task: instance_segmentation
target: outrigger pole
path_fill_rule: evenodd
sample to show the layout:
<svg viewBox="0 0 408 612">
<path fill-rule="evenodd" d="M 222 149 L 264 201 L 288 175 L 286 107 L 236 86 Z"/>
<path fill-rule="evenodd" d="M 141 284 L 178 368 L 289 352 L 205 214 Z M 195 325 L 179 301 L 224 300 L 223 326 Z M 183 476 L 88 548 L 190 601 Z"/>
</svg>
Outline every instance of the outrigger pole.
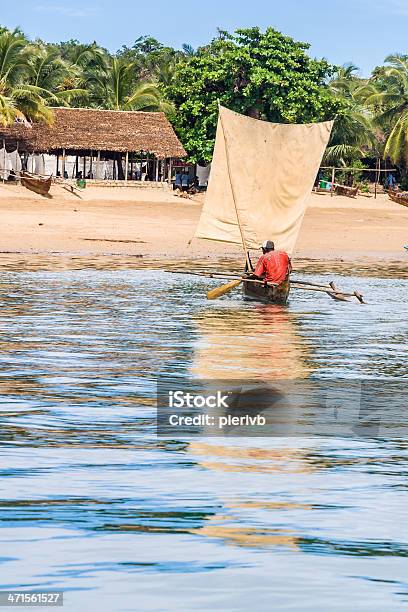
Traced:
<svg viewBox="0 0 408 612">
<path fill-rule="evenodd" d="M 250 283 L 265 284 L 269 286 L 275 286 L 277 284 L 256 279 L 248 279 L 234 274 L 213 272 L 209 271 L 197 272 L 193 272 L 185 270 L 181 270 L 167 269 L 166 272 L 171 273 L 195 275 L 196 276 L 203 276 L 216 279 L 228 279 L 232 282 L 226 284 L 209 291 L 207 296 L 210 300 L 223 295 L 239 285 L 243 281 Z M 335 300 L 344 301 L 349 301 L 345 298 L 352 297 L 356 297 L 360 303 L 365 304 L 364 298 L 357 290 L 352 293 L 345 292 L 337 287 L 332 281 L 327 285 L 314 283 L 306 281 L 290 279 L 294 289 L 323 292 Z"/>
</svg>

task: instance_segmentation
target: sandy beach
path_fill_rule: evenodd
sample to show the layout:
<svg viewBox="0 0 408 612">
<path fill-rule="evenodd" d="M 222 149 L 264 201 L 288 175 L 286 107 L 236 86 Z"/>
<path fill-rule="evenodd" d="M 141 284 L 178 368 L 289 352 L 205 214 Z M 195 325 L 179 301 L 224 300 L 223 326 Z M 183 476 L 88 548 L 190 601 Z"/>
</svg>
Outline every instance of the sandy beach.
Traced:
<svg viewBox="0 0 408 612">
<path fill-rule="evenodd" d="M 82 255 L 138 255 L 151 258 L 215 258 L 238 255 L 241 251 L 238 246 L 195 240 L 190 244 L 202 205 L 203 197 L 198 195 L 193 199 L 182 199 L 163 189 L 124 187 L 115 188 L 91 186 L 76 196 L 60 186 L 53 186 L 48 199 L 32 193 L 20 186 L 0 184 L 0 208 L 3 228 L 0 245 L 0 253 Z M 390 201 L 383 193 L 377 199 L 360 196 L 354 199 L 336 196 L 312 194 L 293 260 L 305 258 L 350 261 L 362 260 L 375 262 L 394 261 L 403 264 L 408 256 L 403 246 L 408 243 L 408 209 Z"/>
</svg>

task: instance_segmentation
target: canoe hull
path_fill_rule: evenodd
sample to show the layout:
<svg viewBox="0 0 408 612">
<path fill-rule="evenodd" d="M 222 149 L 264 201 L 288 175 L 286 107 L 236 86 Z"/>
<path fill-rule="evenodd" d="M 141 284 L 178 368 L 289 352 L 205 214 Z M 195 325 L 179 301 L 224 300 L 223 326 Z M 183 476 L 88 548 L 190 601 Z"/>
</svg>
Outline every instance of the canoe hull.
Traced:
<svg viewBox="0 0 408 612">
<path fill-rule="evenodd" d="M 52 177 L 46 178 L 34 177 L 22 172 L 21 175 L 21 184 L 28 189 L 34 192 L 44 196 L 49 193 L 52 181 Z"/>
<path fill-rule="evenodd" d="M 281 304 L 282 305 L 286 304 L 289 296 L 290 288 L 290 280 L 288 279 L 276 287 L 255 283 L 247 282 L 243 281 L 243 294 L 245 299 L 259 301 L 265 303 Z"/>
</svg>

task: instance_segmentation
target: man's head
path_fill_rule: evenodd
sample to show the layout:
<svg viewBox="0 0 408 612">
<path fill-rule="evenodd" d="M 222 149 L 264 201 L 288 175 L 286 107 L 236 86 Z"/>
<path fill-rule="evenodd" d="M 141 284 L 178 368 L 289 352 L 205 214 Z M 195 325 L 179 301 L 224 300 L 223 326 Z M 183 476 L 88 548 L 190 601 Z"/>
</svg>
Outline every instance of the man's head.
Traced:
<svg viewBox="0 0 408 612">
<path fill-rule="evenodd" d="M 275 247 L 274 242 L 271 240 L 265 240 L 263 244 L 262 245 L 262 251 L 264 254 L 268 252 L 273 251 Z"/>
</svg>

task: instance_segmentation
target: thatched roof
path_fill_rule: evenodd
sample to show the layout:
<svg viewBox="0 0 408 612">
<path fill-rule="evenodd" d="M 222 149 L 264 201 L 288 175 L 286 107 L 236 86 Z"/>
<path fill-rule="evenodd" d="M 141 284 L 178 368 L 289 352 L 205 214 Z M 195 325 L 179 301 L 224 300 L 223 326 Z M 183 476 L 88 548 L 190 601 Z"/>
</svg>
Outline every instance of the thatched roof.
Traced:
<svg viewBox="0 0 408 612">
<path fill-rule="evenodd" d="M 156 112 L 118 111 L 83 109 L 53 108 L 54 120 L 52 125 L 37 123 L 29 127 L 19 124 L 6 128 L 0 126 L 0 139 L 5 139 L 7 149 L 15 149 L 18 140 L 19 150 L 30 152 L 34 151 L 43 152 L 64 149 L 68 150 L 133 152 L 147 151 L 159 158 L 172 157 L 184 157 L 186 153 L 164 113 Z"/>
</svg>

